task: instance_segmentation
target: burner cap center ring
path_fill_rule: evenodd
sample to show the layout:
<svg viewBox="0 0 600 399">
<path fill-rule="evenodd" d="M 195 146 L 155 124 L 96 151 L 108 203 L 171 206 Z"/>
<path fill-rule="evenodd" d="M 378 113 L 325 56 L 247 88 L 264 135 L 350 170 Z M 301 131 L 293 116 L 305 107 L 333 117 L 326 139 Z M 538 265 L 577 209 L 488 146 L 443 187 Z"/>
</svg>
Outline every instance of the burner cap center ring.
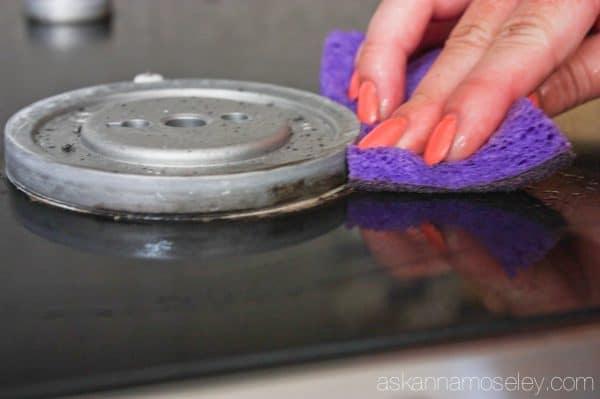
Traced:
<svg viewBox="0 0 600 399">
<path fill-rule="evenodd" d="M 87 148 L 108 158 L 132 164 L 150 166 L 189 166 L 230 164 L 266 155 L 286 144 L 292 133 L 287 119 L 270 106 L 248 102 L 239 102 L 211 97 L 209 92 L 203 97 L 162 97 L 157 93 L 157 98 L 109 103 L 92 113 L 82 126 L 81 136 L 82 142 Z"/>
</svg>

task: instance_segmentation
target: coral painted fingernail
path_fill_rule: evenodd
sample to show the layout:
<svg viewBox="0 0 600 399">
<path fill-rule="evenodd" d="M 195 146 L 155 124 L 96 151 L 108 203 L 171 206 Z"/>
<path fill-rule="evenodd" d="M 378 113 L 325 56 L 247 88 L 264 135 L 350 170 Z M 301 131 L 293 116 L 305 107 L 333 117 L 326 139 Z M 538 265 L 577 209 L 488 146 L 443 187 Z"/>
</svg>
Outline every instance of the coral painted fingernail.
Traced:
<svg viewBox="0 0 600 399">
<path fill-rule="evenodd" d="M 445 158 L 449 151 L 453 142 L 456 133 L 457 119 L 455 115 L 449 114 L 442 119 L 435 128 L 428 141 L 424 155 L 424 160 L 427 165 L 431 166 L 440 162 Z"/>
<path fill-rule="evenodd" d="M 358 98 L 357 114 L 360 121 L 366 124 L 374 124 L 379 118 L 379 100 L 375 84 L 371 81 L 365 81 L 360 86 Z"/>
<path fill-rule="evenodd" d="M 389 119 L 383 122 L 379 125 L 359 142 L 358 147 L 361 149 L 376 147 L 394 146 L 398 141 L 405 131 L 407 124 L 407 120 L 404 118 L 396 118 L 392 119 Z"/>
<path fill-rule="evenodd" d="M 531 94 L 527 97 L 533 104 L 534 106 L 535 107 L 539 109 L 540 108 L 540 104 L 538 95 L 535 92 Z"/>
<path fill-rule="evenodd" d="M 359 75 L 357 71 L 354 71 L 351 78 L 348 91 L 348 97 L 353 101 L 357 99 L 359 94 L 360 80 L 360 79 Z"/>
<path fill-rule="evenodd" d="M 440 252 L 445 252 L 447 249 L 446 241 L 443 234 L 437 227 L 430 223 L 423 223 L 419 228 L 424 236 L 432 245 L 435 248 Z"/>
</svg>

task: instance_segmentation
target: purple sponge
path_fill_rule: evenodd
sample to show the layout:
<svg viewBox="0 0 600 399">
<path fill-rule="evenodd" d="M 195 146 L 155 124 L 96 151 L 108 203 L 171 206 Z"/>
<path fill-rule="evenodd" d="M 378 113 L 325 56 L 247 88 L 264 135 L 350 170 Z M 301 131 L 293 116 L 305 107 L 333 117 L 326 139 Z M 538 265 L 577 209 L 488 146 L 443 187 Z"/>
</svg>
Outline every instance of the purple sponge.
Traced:
<svg viewBox="0 0 600 399">
<path fill-rule="evenodd" d="M 361 150 L 356 146 L 349 146 L 347 153 L 350 185 L 356 188 L 375 191 L 454 192 L 510 191 L 540 180 L 570 163 L 574 156 L 570 144 L 550 119 L 527 99 L 521 99 L 513 105 L 499 128 L 483 147 L 468 159 L 462 161 L 444 162 L 433 167 L 427 166 L 419 156 L 402 149 L 390 147 Z M 360 44 L 364 39 L 364 33 L 333 31 L 325 40 L 320 76 L 321 90 L 323 95 L 355 111 L 355 103 L 347 98 L 347 89 L 353 69 L 354 56 Z M 407 98 L 410 96 L 439 53 L 439 50 L 434 50 L 411 62 L 407 71 Z M 362 125 L 360 138 L 373 128 Z"/>
</svg>

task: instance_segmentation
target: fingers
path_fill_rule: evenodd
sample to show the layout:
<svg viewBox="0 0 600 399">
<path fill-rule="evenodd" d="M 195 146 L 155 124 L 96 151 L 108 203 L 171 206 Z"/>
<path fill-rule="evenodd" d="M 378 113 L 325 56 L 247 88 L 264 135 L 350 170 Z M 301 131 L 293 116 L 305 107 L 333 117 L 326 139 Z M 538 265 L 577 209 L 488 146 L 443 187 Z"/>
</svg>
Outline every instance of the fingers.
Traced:
<svg viewBox="0 0 600 399">
<path fill-rule="evenodd" d="M 361 121 L 368 124 L 373 124 L 381 117 L 385 118 L 391 110 L 396 108 L 403 98 L 404 88 L 404 77 L 407 57 L 417 46 L 431 17 L 433 8 L 433 0 L 413 1 L 391 0 L 384 0 L 378 8 L 371 21 L 368 29 L 366 38 L 361 47 L 356 69 L 359 77 L 358 116 Z M 360 92 L 364 85 L 369 88 L 363 90 L 362 97 Z"/>
<path fill-rule="evenodd" d="M 535 92 L 540 107 L 550 116 L 554 116 L 574 107 L 586 101 L 600 96 L 600 35 L 596 34 L 587 38 L 577 50 L 549 77 L 542 84 Z"/>
<path fill-rule="evenodd" d="M 379 120 L 387 118 L 390 114 L 403 100 L 405 83 L 404 78 L 407 58 L 418 48 L 424 38 L 424 46 L 436 42 L 450 27 L 453 19 L 460 15 L 470 0 L 384 0 L 377 9 L 369 25 L 366 38 L 360 49 L 356 64 L 357 77 L 353 79 L 355 86 L 349 93 L 351 97 L 358 96 L 357 115 L 362 122 L 372 124 Z M 363 85 L 369 86 L 361 97 L 360 90 Z M 429 23 L 433 18 L 435 23 L 427 30 Z"/>
<path fill-rule="evenodd" d="M 454 137 L 445 159 L 452 160 L 464 159 L 474 153 L 489 137 L 499 124 L 513 102 L 536 88 L 578 45 L 595 22 L 600 6 L 600 2 L 596 0 L 527 0 L 522 2 L 511 16 L 503 25 L 494 41 L 485 54 L 468 75 L 453 92 L 444 109 L 444 115 L 454 115 L 457 121 Z M 427 147 L 436 144 L 428 141 Z"/>
<path fill-rule="evenodd" d="M 497 1 L 493 0 L 475 0 L 471 4 L 450 35 L 443 50 L 430 70 L 418 86 L 411 100 L 394 112 L 394 117 L 403 117 L 408 121 L 407 129 L 398 143 L 399 147 L 418 153 L 422 153 L 430 133 L 440 119 L 444 105 L 451 93 L 467 75 L 483 55 L 492 42 L 503 23 L 518 4 L 518 0 Z"/>
<path fill-rule="evenodd" d="M 529 94 L 544 81 L 533 97 L 551 116 L 586 100 L 600 95 L 599 70 L 600 44 L 595 36 L 588 38 L 579 50 L 575 51 L 596 22 L 600 6 L 600 0 L 530 0 L 498 2 L 475 0 L 458 24 L 441 55 L 417 89 L 411 100 L 392 114 L 403 123 L 383 123 L 370 134 L 378 137 L 370 142 L 380 145 L 398 139 L 398 146 L 423 154 L 425 162 L 432 165 L 444 160 L 461 160 L 471 155 L 483 145 L 495 130 L 510 107 L 518 98 Z"/>
</svg>

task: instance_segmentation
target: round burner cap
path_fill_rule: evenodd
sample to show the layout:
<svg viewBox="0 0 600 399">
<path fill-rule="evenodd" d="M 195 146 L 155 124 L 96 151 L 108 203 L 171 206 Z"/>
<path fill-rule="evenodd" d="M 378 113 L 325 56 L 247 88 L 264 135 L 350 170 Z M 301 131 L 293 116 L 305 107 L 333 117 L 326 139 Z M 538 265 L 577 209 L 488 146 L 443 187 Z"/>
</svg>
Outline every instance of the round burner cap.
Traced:
<svg viewBox="0 0 600 399">
<path fill-rule="evenodd" d="M 281 208 L 293 205 L 308 206 L 316 203 L 315 199 L 337 191 L 346 182 L 345 149 L 358 135 L 359 124 L 352 112 L 333 102 L 308 92 L 260 83 L 220 80 L 182 80 L 136 79 L 136 81 L 97 86 L 69 92 L 40 101 L 20 111 L 8 121 L 5 132 L 6 172 L 11 182 L 31 196 L 61 207 L 92 213 L 169 215 L 244 212 Z"/>
</svg>

